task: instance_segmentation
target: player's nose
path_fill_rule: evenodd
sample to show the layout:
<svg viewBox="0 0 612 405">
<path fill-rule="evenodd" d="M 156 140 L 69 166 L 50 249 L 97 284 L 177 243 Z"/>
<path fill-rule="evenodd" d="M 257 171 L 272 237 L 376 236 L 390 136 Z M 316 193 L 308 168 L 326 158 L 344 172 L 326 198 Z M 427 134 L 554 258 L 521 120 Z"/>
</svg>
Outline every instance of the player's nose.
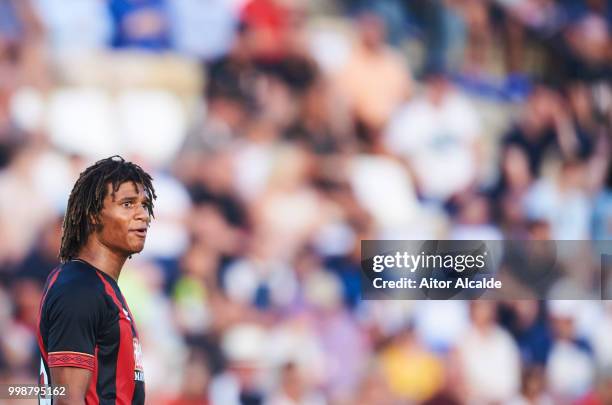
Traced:
<svg viewBox="0 0 612 405">
<path fill-rule="evenodd" d="M 148 209 L 144 206 L 140 204 L 139 210 L 138 208 L 135 215 L 135 219 L 144 221 L 148 223 L 150 218 Z"/>
</svg>

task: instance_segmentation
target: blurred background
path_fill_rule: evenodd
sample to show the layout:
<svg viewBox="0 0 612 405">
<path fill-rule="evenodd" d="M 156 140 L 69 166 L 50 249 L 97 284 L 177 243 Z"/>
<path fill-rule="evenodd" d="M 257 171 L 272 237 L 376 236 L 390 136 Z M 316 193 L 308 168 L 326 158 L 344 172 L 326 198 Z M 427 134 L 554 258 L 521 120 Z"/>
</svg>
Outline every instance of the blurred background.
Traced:
<svg viewBox="0 0 612 405">
<path fill-rule="evenodd" d="M 609 240 L 612 235 L 612 179 L 610 160 L 612 125 L 612 1 L 601 0 L 0 0 L 0 383 L 36 382 L 40 363 L 35 334 L 42 284 L 57 262 L 62 218 L 70 191 L 80 171 L 99 158 L 120 154 L 151 172 L 159 198 L 144 252 L 126 263 L 119 283 L 136 317 L 142 341 L 148 403 L 165 405 L 482 404 L 612 404 L 612 303 L 604 301 L 361 301 L 359 281 L 360 239 L 530 239 Z"/>
</svg>

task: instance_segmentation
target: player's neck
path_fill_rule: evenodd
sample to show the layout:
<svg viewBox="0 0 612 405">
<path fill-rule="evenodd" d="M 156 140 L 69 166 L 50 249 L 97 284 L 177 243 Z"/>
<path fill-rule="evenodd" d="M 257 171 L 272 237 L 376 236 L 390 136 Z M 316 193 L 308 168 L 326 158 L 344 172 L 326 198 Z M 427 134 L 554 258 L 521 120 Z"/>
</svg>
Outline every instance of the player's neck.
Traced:
<svg viewBox="0 0 612 405">
<path fill-rule="evenodd" d="M 82 248 L 77 256 L 78 259 L 81 259 L 89 263 L 101 271 L 109 275 L 117 282 L 121 271 L 127 257 L 112 250 L 103 244 L 95 237 L 90 237 L 88 241 Z"/>
</svg>

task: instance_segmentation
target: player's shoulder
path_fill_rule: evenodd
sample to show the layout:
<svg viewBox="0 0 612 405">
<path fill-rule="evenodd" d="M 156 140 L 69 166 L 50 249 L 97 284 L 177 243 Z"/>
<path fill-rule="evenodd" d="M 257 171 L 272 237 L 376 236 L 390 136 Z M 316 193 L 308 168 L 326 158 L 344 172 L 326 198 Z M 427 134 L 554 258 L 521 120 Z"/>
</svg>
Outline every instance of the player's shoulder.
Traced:
<svg viewBox="0 0 612 405">
<path fill-rule="evenodd" d="M 55 286 L 64 286 L 72 288 L 87 289 L 95 289 L 102 285 L 99 273 L 100 272 L 91 265 L 79 260 L 73 260 L 63 263 L 60 267 L 57 275 L 57 279 L 54 283 Z"/>
<path fill-rule="evenodd" d="M 105 291 L 105 285 L 103 281 L 101 272 L 92 266 L 83 262 L 69 261 L 62 264 L 50 274 L 47 287 L 44 293 L 41 305 L 40 328 L 43 335 L 50 332 L 50 328 L 70 330 L 75 325 L 89 325 L 94 327 L 116 315 L 117 310 L 113 307 Z"/>
<path fill-rule="evenodd" d="M 90 265 L 83 262 L 73 260 L 62 264 L 50 275 L 48 283 L 47 301 L 66 300 L 72 301 L 83 304 L 88 302 L 100 300 L 104 295 L 104 285 L 97 270 Z"/>
</svg>

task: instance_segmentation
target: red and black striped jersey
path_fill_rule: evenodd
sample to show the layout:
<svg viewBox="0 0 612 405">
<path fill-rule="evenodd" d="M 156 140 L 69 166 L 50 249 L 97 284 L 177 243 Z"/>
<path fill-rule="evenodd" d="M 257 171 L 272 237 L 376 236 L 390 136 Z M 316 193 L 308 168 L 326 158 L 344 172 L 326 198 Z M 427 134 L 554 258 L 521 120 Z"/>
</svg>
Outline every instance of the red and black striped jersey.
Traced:
<svg viewBox="0 0 612 405">
<path fill-rule="evenodd" d="M 72 260 L 61 265 L 51 272 L 45 285 L 41 302 L 38 329 L 38 344 L 41 354 L 40 384 L 52 385 L 50 368 L 63 366 L 84 368 L 93 372 L 86 396 L 86 404 L 139 405 L 144 403 L 144 377 L 141 348 L 133 317 L 127 303 L 114 279 L 85 261 L 79 260 Z M 38 404 L 53 405 L 53 400 L 40 398 Z"/>
</svg>

